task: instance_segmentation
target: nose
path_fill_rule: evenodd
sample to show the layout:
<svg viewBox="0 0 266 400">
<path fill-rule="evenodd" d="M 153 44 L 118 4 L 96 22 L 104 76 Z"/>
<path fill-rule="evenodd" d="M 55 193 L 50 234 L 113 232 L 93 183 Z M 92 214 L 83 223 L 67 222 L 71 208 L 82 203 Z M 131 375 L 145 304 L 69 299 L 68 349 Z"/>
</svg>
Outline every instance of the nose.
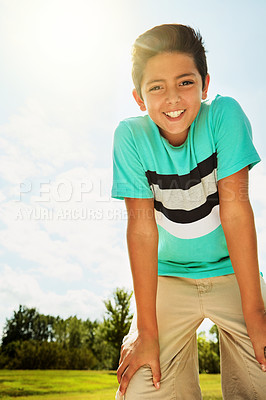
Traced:
<svg viewBox="0 0 266 400">
<path fill-rule="evenodd" d="M 180 96 L 178 90 L 175 88 L 168 90 L 166 96 L 166 102 L 169 104 L 177 104 L 180 100 Z"/>
</svg>

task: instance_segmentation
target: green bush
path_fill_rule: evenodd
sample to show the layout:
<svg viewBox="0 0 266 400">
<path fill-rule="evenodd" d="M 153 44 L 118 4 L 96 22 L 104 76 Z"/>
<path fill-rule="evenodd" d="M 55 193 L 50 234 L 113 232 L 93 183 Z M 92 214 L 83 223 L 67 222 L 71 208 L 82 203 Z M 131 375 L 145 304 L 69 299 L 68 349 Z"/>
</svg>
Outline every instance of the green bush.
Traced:
<svg viewBox="0 0 266 400">
<path fill-rule="evenodd" d="M 78 348 L 67 349 L 63 347 L 63 345 L 53 342 L 40 342 L 32 340 L 27 341 L 9 343 L 4 352 L 1 352 L 0 359 L 0 367 L 10 369 L 68 369 L 77 370 L 92 369 L 97 365 L 97 360 L 90 349 L 82 348 L 76 349 Z"/>
</svg>

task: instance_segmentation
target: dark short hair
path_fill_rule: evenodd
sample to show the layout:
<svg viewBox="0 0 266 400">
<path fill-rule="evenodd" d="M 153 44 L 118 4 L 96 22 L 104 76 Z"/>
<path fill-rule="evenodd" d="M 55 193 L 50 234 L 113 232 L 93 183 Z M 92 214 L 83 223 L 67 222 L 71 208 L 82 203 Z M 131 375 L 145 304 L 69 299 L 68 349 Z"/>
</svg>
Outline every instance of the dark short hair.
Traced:
<svg viewBox="0 0 266 400">
<path fill-rule="evenodd" d="M 145 67 L 150 58 L 160 53 L 167 52 L 176 52 L 185 53 L 193 57 L 196 67 L 202 78 L 202 85 L 204 89 L 207 72 L 207 64 L 205 50 L 202 37 L 199 31 L 196 31 L 192 28 L 188 26 L 179 24 L 163 24 L 155 27 L 147 31 L 138 37 L 133 45 L 132 54 L 132 76 L 133 82 L 138 94 L 142 99 L 141 90 L 141 84 Z"/>
</svg>

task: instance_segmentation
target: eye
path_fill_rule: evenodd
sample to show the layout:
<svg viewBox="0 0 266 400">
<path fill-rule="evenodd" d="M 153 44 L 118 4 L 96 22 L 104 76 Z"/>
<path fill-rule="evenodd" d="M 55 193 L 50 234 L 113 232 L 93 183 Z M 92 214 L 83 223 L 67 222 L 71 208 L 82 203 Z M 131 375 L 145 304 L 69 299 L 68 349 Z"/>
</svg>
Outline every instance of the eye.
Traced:
<svg viewBox="0 0 266 400">
<path fill-rule="evenodd" d="M 158 85 L 156 86 L 155 86 L 149 89 L 149 91 L 157 91 L 161 89 L 162 87 Z"/>
<path fill-rule="evenodd" d="M 188 86 L 194 83 L 193 81 L 187 81 L 189 80 L 185 81 L 184 81 L 180 83 L 180 86 Z"/>
</svg>

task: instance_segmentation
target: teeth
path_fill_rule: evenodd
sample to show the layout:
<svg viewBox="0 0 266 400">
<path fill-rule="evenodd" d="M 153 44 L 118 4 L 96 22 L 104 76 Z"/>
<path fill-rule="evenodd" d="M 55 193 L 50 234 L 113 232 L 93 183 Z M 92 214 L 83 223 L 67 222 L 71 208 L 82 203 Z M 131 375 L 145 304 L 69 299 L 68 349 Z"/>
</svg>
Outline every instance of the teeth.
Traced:
<svg viewBox="0 0 266 400">
<path fill-rule="evenodd" d="M 166 115 L 171 117 L 172 118 L 176 118 L 180 116 L 185 110 L 179 110 L 177 111 L 165 113 Z"/>
</svg>

